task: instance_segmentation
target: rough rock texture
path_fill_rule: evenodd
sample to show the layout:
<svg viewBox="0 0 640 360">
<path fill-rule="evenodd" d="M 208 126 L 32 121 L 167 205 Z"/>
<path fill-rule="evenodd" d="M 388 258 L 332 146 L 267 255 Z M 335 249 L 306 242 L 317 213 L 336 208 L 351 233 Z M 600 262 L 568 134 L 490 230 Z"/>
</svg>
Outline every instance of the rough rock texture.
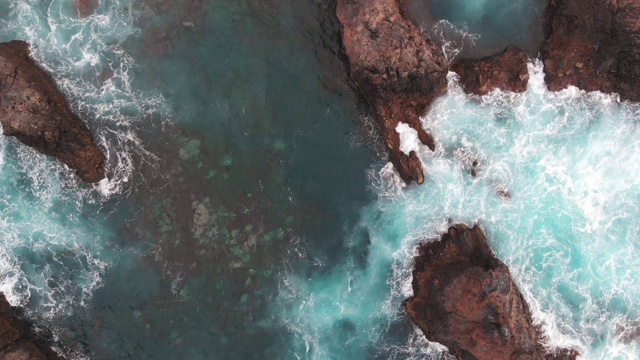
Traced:
<svg viewBox="0 0 640 360">
<path fill-rule="evenodd" d="M 104 155 L 93 141 L 92 136 L 87 127 L 70 109 L 63 94 L 59 91 L 50 75 L 36 64 L 29 54 L 29 45 L 21 41 L 13 41 L 6 43 L 0 43 L 0 122 L 2 123 L 4 135 L 13 136 L 23 143 L 42 153 L 57 158 L 76 171 L 80 178 L 87 182 L 96 182 L 104 178 Z"/>
<path fill-rule="evenodd" d="M 479 59 L 464 59 L 452 65 L 451 70 L 457 73 L 460 77 L 460 82 L 466 91 L 472 93 L 479 95 L 484 95 L 495 89 L 500 89 L 515 92 L 522 92 L 526 91 L 529 78 L 527 62 L 527 55 L 521 50 L 514 46 L 509 46 L 501 53 Z"/>
<path fill-rule="evenodd" d="M 440 241 L 425 243 L 420 246 L 413 273 L 413 283 L 414 297 L 406 301 L 405 308 L 410 317 L 421 328 L 427 339 L 443 344 L 459 359 L 520 359 L 524 360 L 547 359 L 575 359 L 577 353 L 573 351 L 562 351 L 557 354 L 546 354 L 540 342 L 540 334 L 533 324 L 528 306 L 511 278 L 509 268 L 494 256 L 481 229 L 476 225 L 472 230 L 462 224 L 450 228 Z"/>
<path fill-rule="evenodd" d="M 94 14 L 96 10 L 99 6 L 99 0 L 73 0 L 73 2 L 79 17 L 84 18 L 88 17 Z"/>
<path fill-rule="evenodd" d="M 0 293 L 0 359 L 9 360 L 31 360 L 62 359 L 46 344 L 44 340 L 34 333 L 27 324 L 16 315 L 16 309 L 11 307 L 4 295 Z"/>
<path fill-rule="evenodd" d="M 618 92 L 622 98 L 640 102 L 640 2 L 631 0 L 551 0 L 545 12 L 546 40 L 543 45 L 541 51 L 545 67 L 546 81 L 550 90 L 557 91 L 572 85 L 588 91 Z"/>
<path fill-rule="evenodd" d="M 399 150 L 400 138 L 395 129 L 399 122 L 407 123 L 418 132 L 420 140 L 433 150 L 435 146 L 433 139 L 421 126 L 419 118 L 426 110 L 430 103 L 447 89 L 446 77 L 448 70 L 448 63 L 441 50 L 417 27 L 403 17 L 396 0 L 337 0 L 337 16 L 343 27 L 342 34 L 343 47 L 349 60 L 350 76 L 362 94 L 381 127 L 386 147 L 389 152 L 390 160 L 408 185 L 412 180 L 421 183 L 425 180 L 421 162 L 414 152 L 408 156 Z"/>
</svg>

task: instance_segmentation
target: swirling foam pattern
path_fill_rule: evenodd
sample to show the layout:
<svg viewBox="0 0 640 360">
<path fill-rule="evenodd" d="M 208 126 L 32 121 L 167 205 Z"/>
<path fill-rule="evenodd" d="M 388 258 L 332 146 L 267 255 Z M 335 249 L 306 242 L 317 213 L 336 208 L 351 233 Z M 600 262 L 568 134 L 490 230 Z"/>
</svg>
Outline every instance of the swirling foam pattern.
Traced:
<svg viewBox="0 0 640 360">
<path fill-rule="evenodd" d="M 637 337 L 640 312 L 640 258 L 638 254 L 640 231 L 637 220 L 640 215 L 640 168 L 639 105 L 618 102 L 617 96 L 583 92 L 573 88 L 557 93 L 546 91 L 541 64 L 536 61 L 529 65 L 531 79 L 527 93 L 517 94 L 496 91 L 482 98 L 468 96 L 462 92 L 453 73 L 449 77 L 449 93 L 437 101 L 422 122 L 434 135 L 439 146 L 433 154 L 425 146 L 420 151 L 428 176 L 424 186 L 401 187 L 389 165 L 371 178 L 380 199 L 362 211 L 360 226 L 349 239 L 354 251 L 349 262 L 339 269 L 303 277 L 291 273 L 284 278 L 281 297 L 289 303 L 289 322 L 292 329 L 300 334 L 299 354 L 312 358 L 336 358 L 346 350 L 355 358 L 367 358 L 362 349 L 376 349 L 373 353 L 393 357 L 419 357 L 425 354 L 424 344 L 416 344 L 417 334 L 409 336 L 405 346 L 386 348 L 380 337 L 390 338 L 390 331 L 401 316 L 400 302 L 411 295 L 411 263 L 417 242 L 434 238 L 452 222 L 481 223 L 488 233 L 491 244 L 497 254 L 508 266 L 548 337 L 547 346 L 569 346 L 577 348 L 586 359 L 637 359 L 640 349 Z M 477 177 L 471 177 L 470 168 L 474 160 L 478 161 Z M 438 357 L 436 348 L 430 356 Z"/>
<path fill-rule="evenodd" d="M 105 244 L 112 235 L 96 214 L 103 204 L 116 195 L 129 192 L 133 166 L 132 153 L 140 154 L 146 161 L 155 161 L 153 155 L 146 153 L 134 130 L 135 124 L 146 115 L 165 111 L 163 98 L 158 94 L 138 92 L 132 89 L 129 71 L 133 61 L 119 44 L 135 32 L 129 1 L 110 1 L 100 14 L 86 19 L 78 19 L 71 1 L 0 1 L 0 41 L 19 39 L 31 42 L 33 55 L 53 76 L 64 93 L 68 94 L 73 109 L 81 114 L 95 134 L 100 147 L 106 151 L 109 178 L 92 187 L 84 186 L 58 162 L 21 145 L 13 139 L 0 137 L 0 232 L 3 241 L 0 251 L 0 285 L 12 304 L 28 304 L 30 309 L 49 316 L 71 311 L 71 304 L 86 305 L 94 289 L 101 284 L 101 277 L 108 265 Z M 101 73 L 109 75 L 108 79 L 99 79 Z"/>
</svg>

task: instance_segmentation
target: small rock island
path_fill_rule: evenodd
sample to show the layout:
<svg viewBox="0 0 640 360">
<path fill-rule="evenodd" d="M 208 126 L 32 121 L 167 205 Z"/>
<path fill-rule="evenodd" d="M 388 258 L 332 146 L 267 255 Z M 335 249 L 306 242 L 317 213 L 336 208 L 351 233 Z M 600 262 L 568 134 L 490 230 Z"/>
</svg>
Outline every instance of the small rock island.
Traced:
<svg viewBox="0 0 640 360">
<path fill-rule="evenodd" d="M 428 242 L 420 245 L 413 272 L 413 285 L 414 296 L 406 301 L 405 308 L 411 318 L 429 340 L 438 342 L 448 347 L 451 353 L 459 359 L 495 360 L 500 359 L 542 360 L 547 359 L 576 359 L 577 353 L 572 350 L 562 350 L 554 354 L 547 354 L 541 343 L 541 334 L 533 322 L 529 308 L 522 295 L 513 281 L 506 265 L 494 256 L 483 232 L 477 225 L 472 228 L 462 225 L 456 225 L 449 228 L 440 241 Z"/>
</svg>

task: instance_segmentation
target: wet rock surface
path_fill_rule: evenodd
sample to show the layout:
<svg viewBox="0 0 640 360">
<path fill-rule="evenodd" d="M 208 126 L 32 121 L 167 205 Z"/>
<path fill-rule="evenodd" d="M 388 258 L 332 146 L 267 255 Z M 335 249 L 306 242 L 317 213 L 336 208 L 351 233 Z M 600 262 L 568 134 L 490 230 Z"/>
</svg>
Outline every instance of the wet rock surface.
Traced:
<svg viewBox="0 0 640 360">
<path fill-rule="evenodd" d="M 440 240 L 420 245 L 413 272 L 413 286 L 414 296 L 406 301 L 405 309 L 414 322 L 420 327 L 427 339 L 446 345 L 452 354 L 460 359 L 576 359 L 577 353 L 571 350 L 562 350 L 555 354 L 547 354 L 540 342 L 541 336 L 539 330 L 534 326 L 529 308 L 512 279 L 508 267 L 494 256 L 481 229 L 477 225 L 471 229 L 463 225 L 454 225 Z"/>
<path fill-rule="evenodd" d="M 460 82 L 466 91 L 478 95 L 484 95 L 496 89 L 500 89 L 515 92 L 522 92 L 526 91 L 529 78 L 528 69 L 528 57 L 523 51 L 514 46 L 508 46 L 503 52 L 479 59 L 464 59 L 452 65 L 451 70 L 457 73 L 460 77 Z"/>
<path fill-rule="evenodd" d="M 417 130 L 421 141 L 431 149 L 436 148 L 433 139 L 421 126 L 420 117 L 435 98 L 447 90 L 446 76 L 448 71 L 448 63 L 441 49 L 437 46 L 413 24 L 402 16 L 397 0 L 338 0 L 336 12 L 343 28 L 342 39 L 344 50 L 348 59 L 351 77 L 381 128 L 389 157 L 405 183 L 415 181 L 420 184 L 424 181 L 422 165 L 417 155 L 413 152 L 408 155 L 400 151 L 400 138 L 395 127 L 402 121 Z"/>
<path fill-rule="evenodd" d="M 640 3 L 636 1 L 622 0 L 551 0 L 545 12 L 546 39 L 541 50 L 544 63 L 547 83 L 551 91 L 561 90 L 570 85 L 589 91 L 618 92 L 623 99 L 640 101 Z"/>
<path fill-rule="evenodd" d="M 4 135 L 16 137 L 20 141 L 42 153 L 56 158 L 75 170 L 79 177 L 86 182 L 97 182 L 105 177 L 103 166 L 105 158 L 103 154 L 93 141 L 92 136 L 85 123 L 72 112 L 63 94 L 59 91 L 50 75 L 36 64 L 30 56 L 28 43 L 21 41 L 13 41 L 0 44 L 0 118 Z"/>
<path fill-rule="evenodd" d="M 4 295 L 0 292 L 0 359 L 9 360 L 31 360 L 62 359 L 47 345 L 46 340 L 35 333 L 31 327 L 18 316 L 18 310 L 10 306 Z"/>
</svg>

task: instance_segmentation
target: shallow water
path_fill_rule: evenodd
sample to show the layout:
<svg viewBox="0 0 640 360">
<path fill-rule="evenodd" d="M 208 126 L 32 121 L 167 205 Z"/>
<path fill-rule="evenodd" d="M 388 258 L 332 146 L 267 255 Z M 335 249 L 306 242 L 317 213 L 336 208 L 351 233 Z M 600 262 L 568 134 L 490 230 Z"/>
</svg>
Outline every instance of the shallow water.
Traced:
<svg viewBox="0 0 640 360">
<path fill-rule="evenodd" d="M 540 63 L 531 62 L 529 92 L 518 95 L 497 92 L 480 99 L 463 94 L 451 74 L 449 93 L 438 100 L 423 121 L 439 144 L 435 153 L 419 148 L 428 176 L 424 186 L 402 187 L 391 166 L 372 152 L 377 140 L 369 119 L 361 119 L 338 53 L 336 22 L 328 3 L 305 1 L 119 1 L 103 2 L 95 15 L 79 21 L 69 1 L 0 1 L 0 40 L 23 39 L 32 42 L 34 54 L 52 73 L 109 154 L 109 179 L 94 187 L 79 184 L 64 167 L 6 138 L 0 138 L 0 286 L 14 304 L 25 305 L 36 322 L 50 324 L 71 358 L 114 359 L 306 358 L 317 359 L 435 359 L 445 357 L 441 346 L 427 343 L 404 316 L 400 302 L 411 295 L 410 269 L 416 243 L 434 239 L 452 222 L 481 222 L 497 255 L 508 265 L 547 336 L 549 346 L 575 346 L 586 359 L 638 359 L 638 340 L 640 285 L 635 275 L 640 269 L 635 250 L 640 233 L 636 224 L 640 186 L 635 164 L 640 160 L 639 108 L 607 95 L 569 90 L 555 94 L 545 91 Z M 479 161 L 476 179 L 470 175 L 472 161 Z"/>
<path fill-rule="evenodd" d="M 2 2 L 2 40 L 25 39 L 33 44 L 34 56 L 50 69 L 75 108 L 84 114 L 108 154 L 110 179 L 92 188 L 79 184 L 57 163 L 20 146 L 13 139 L 2 139 L 4 199 L 13 206 L 2 209 L 6 275 L 2 283 L 13 304 L 25 304 L 35 317 L 45 317 L 56 325 L 57 335 L 74 358 L 143 358 L 278 357 L 290 335 L 271 310 L 284 260 L 291 255 L 290 243 L 310 242 L 309 250 L 342 247 L 341 234 L 354 220 L 360 206 L 372 198 L 366 186 L 366 168 L 376 159 L 364 143 L 371 140 L 359 125 L 354 99 L 346 83 L 346 71 L 337 56 L 335 19 L 323 4 L 280 2 L 271 3 L 210 1 L 201 3 L 119 2 L 103 3 L 95 15 L 78 21 L 68 1 Z M 326 262 L 338 261 L 340 254 L 326 256 Z M 13 229 L 18 222 L 22 231 Z"/>
</svg>

